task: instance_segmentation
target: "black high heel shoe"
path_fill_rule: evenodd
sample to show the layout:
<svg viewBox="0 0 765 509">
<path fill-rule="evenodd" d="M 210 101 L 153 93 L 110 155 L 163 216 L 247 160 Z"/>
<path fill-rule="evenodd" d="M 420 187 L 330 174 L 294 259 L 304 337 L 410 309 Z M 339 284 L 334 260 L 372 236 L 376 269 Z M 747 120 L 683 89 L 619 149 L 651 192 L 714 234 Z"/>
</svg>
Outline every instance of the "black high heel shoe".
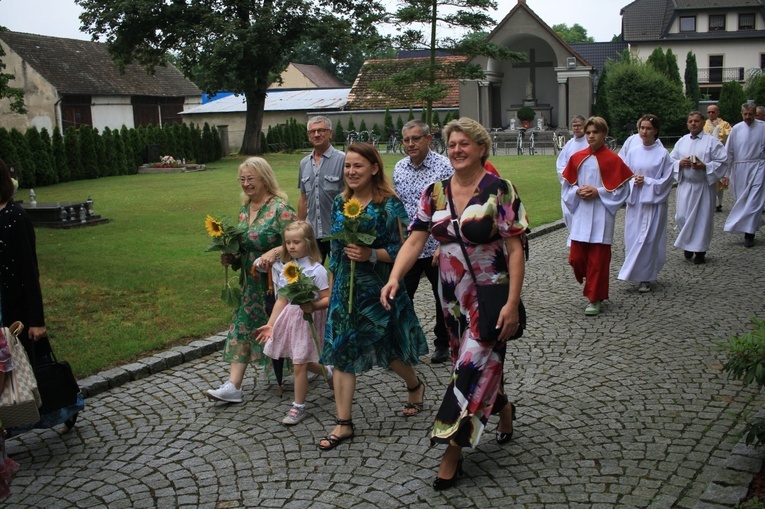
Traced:
<svg viewBox="0 0 765 509">
<path fill-rule="evenodd" d="M 441 491 L 452 488 L 456 483 L 457 478 L 464 474 L 462 466 L 463 462 L 463 459 L 460 455 L 455 473 L 450 479 L 445 479 L 438 477 L 434 480 L 433 485 L 433 489 L 436 491 Z"/>
<path fill-rule="evenodd" d="M 499 445 L 504 444 L 508 442 L 512 439 L 514 430 L 514 428 L 512 432 L 506 433 L 498 431 L 496 433 L 496 440 Z M 516 406 L 511 402 L 509 403 L 511 410 L 511 421 L 515 421 L 516 417 Z"/>
</svg>

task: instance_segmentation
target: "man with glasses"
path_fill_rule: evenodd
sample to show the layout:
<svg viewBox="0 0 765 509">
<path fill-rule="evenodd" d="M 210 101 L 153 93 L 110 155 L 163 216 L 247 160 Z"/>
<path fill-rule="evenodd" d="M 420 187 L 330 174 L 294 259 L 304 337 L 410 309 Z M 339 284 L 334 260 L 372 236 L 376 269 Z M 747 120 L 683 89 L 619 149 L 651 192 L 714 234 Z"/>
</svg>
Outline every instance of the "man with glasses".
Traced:
<svg viewBox="0 0 765 509">
<path fill-rule="evenodd" d="M 332 124 L 328 118 L 323 116 L 317 116 L 309 119 L 307 128 L 309 139 L 314 148 L 312 152 L 301 161 L 300 165 L 298 186 L 300 190 L 297 213 L 300 220 L 305 220 L 313 226 L 319 245 L 323 262 L 329 252 L 329 242 L 323 242 L 322 238 L 330 234 L 332 225 L 331 212 L 333 202 L 335 198 L 343 189 L 344 184 L 343 177 L 344 152 L 335 149 L 331 143 L 333 135 Z"/>
<path fill-rule="evenodd" d="M 713 135 L 724 145 L 725 145 L 732 128 L 728 122 L 719 117 L 720 111 L 718 105 L 710 105 L 707 109 L 707 118 L 703 129 L 705 133 Z M 729 183 L 728 178 L 724 178 L 719 181 L 717 185 L 716 205 L 715 212 L 722 212 L 722 203 L 724 190 L 728 187 Z"/>
<path fill-rule="evenodd" d="M 402 127 L 403 145 L 409 155 L 395 165 L 393 176 L 394 189 L 403 203 L 411 222 L 415 215 L 424 189 L 431 183 L 449 178 L 454 171 L 448 159 L 430 149 L 431 135 L 427 124 L 417 120 L 411 120 Z M 433 258 L 439 243 L 430 236 L 418 260 L 405 276 L 404 280 L 408 296 L 413 300 L 421 278 L 424 273 L 430 283 L 435 301 L 436 315 L 434 353 L 431 359 L 431 363 L 442 363 L 449 360 L 449 339 L 438 292 L 439 276 L 437 261 Z"/>
</svg>

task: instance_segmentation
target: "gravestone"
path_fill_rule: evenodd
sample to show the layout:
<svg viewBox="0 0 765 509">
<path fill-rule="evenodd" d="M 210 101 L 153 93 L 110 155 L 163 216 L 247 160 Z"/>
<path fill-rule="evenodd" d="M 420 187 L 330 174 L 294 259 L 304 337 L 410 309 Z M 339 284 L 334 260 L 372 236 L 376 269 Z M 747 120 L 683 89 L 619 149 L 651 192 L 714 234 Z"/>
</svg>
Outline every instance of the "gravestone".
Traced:
<svg viewBox="0 0 765 509">
<path fill-rule="evenodd" d="M 30 200 L 27 204 L 23 201 L 18 201 L 29 216 L 35 226 L 44 227 L 66 229 L 80 227 L 91 226 L 108 222 L 108 220 L 94 213 L 93 200 L 89 197 L 84 201 L 54 202 L 39 202 L 35 200 L 34 190 L 30 190 Z"/>
</svg>

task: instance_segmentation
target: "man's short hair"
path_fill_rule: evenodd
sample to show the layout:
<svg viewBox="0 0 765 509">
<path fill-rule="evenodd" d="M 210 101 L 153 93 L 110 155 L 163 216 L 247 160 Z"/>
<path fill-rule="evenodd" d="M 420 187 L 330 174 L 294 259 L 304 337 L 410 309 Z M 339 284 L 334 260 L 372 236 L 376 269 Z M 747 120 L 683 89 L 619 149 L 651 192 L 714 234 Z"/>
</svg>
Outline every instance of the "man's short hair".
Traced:
<svg viewBox="0 0 765 509">
<path fill-rule="evenodd" d="M 420 120 L 411 120 L 402 126 L 402 137 L 404 132 L 405 131 L 414 128 L 420 128 L 424 136 L 428 136 L 430 133 L 428 124 Z"/>
<path fill-rule="evenodd" d="M 590 125 L 596 128 L 597 132 L 602 132 L 608 134 L 609 130 L 608 125 L 605 119 L 597 116 L 593 116 L 586 120 L 584 127 L 585 132 Z"/>
<path fill-rule="evenodd" d="M 572 124 L 576 121 L 578 121 L 583 124 L 586 122 L 586 118 L 584 116 L 580 115 L 574 115 L 570 120 L 570 124 Z"/>
<path fill-rule="evenodd" d="M 330 119 L 325 116 L 315 116 L 309 119 L 308 124 L 307 122 L 307 127 L 309 127 L 314 124 L 319 123 L 324 123 L 327 125 L 330 130 L 332 130 L 332 123 Z"/>
<path fill-rule="evenodd" d="M 746 101 L 748 102 L 743 103 L 741 107 L 742 112 L 745 111 L 756 111 L 756 105 L 755 103 L 751 101 Z"/>
<path fill-rule="evenodd" d="M 755 110 L 756 114 L 758 113 L 762 113 L 765 114 L 765 106 L 757 106 Z"/>
<path fill-rule="evenodd" d="M 702 118 L 700 119 L 704 119 L 705 118 L 703 114 L 699 111 L 695 110 L 688 113 L 686 118 L 689 119 L 693 116 L 698 116 Z"/>
</svg>

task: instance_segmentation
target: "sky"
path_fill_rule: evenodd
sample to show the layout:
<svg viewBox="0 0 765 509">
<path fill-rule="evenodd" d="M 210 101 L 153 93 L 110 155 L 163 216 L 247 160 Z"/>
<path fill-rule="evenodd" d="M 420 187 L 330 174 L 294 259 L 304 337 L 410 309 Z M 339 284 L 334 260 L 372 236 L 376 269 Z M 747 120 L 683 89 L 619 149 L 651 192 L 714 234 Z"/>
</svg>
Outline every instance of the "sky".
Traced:
<svg viewBox="0 0 765 509">
<path fill-rule="evenodd" d="M 0 24 L 13 31 L 78 39 L 91 39 L 88 35 L 79 31 L 80 23 L 78 17 L 82 9 L 72 0 L 0 0 Z M 613 36 L 621 31 L 620 9 L 632 2 L 625 0 L 587 0 L 583 2 L 570 0 L 527 0 L 528 7 L 550 26 L 557 24 L 564 23 L 570 26 L 577 23 L 584 27 L 596 42 L 610 42 Z M 516 0 L 497 0 L 500 7 L 492 16 L 499 22 L 515 5 Z M 389 0 L 389 4 L 396 5 L 393 1 Z M 597 19 L 592 13 L 597 13 Z"/>
</svg>

